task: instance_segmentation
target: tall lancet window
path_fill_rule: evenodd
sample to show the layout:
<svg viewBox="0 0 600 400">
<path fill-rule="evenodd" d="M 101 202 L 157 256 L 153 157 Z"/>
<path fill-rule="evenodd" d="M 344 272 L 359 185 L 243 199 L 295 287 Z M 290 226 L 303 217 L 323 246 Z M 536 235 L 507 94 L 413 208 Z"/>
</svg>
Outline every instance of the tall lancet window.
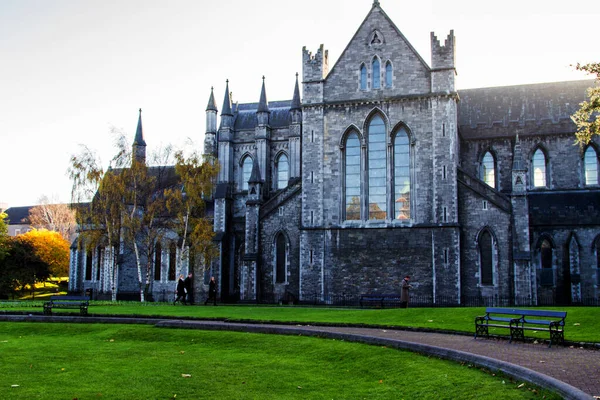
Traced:
<svg viewBox="0 0 600 400">
<path fill-rule="evenodd" d="M 546 159 L 545 155 L 541 149 L 537 149 L 534 153 L 532 161 L 533 173 L 533 187 L 546 187 L 547 185 L 546 163 Z"/>
<path fill-rule="evenodd" d="M 584 154 L 584 167 L 585 181 L 585 185 L 598 185 L 598 156 L 595 150 L 592 146 L 589 146 Z"/>
<path fill-rule="evenodd" d="M 385 84 L 387 88 L 391 88 L 392 86 L 392 75 L 393 71 L 391 62 L 389 60 L 386 64 L 385 73 Z"/>
<path fill-rule="evenodd" d="M 493 285 L 493 239 L 489 231 L 485 230 L 480 234 L 479 240 L 480 266 L 480 281 L 481 285 Z"/>
<path fill-rule="evenodd" d="M 363 90 L 367 90 L 367 69 L 365 65 L 363 63 L 360 68 L 360 89 Z"/>
<path fill-rule="evenodd" d="M 368 169 L 369 219 L 374 220 L 385 220 L 387 215 L 387 168 L 386 129 L 384 121 L 380 116 L 376 115 L 370 122 L 368 130 Z"/>
<path fill-rule="evenodd" d="M 403 221 L 410 221 L 410 204 L 411 196 L 410 173 L 410 156 L 409 139 L 406 131 L 403 127 L 396 134 L 394 142 L 394 197 L 395 219 Z"/>
<path fill-rule="evenodd" d="M 278 158 L 276 163 L 277 175 L 277 189 L 282 189 L 287 187 L 289 178 L 289 164 L 287 155 L 281 154 Z"/>
<path fill-rule="evenodd" d="M 359 139 L 356 133 L 352 132 L 347 136 L 344 150 L 345 152 L 345 179 L 344 183 L 345 197 L 345 220 L 359 220 L 361 216 L 360 212 L 361 184 L 361 148 Z"/>
<path fill-rule="evenodd" d="M 242 190 L 248 191 L 248 182 L 250 178 L 252 172 L 253 166 L 253 160 L 250 156 L 246 156 L 243 161 L 242 164 L 242 172 L 241 176 L 242 180 L 241 185 Z"/>
<path fill-rule="evenodd" d="M 379 60 L 376 56 L 373 60 L 372 65 L 372 83 L 373 81 L 372 88 L 375 89 L 379 89 L 381 85 L 381 73 L 380 62 Z"/>
<path fill-rule="evenodd" d="M 490 187 L 495 188 L 496 184 L 495 161 L 493 156 L 488 150 L 485 154 L 482 160 L 481 169 L 481 177 L 484 182 Z"/>
</svg>

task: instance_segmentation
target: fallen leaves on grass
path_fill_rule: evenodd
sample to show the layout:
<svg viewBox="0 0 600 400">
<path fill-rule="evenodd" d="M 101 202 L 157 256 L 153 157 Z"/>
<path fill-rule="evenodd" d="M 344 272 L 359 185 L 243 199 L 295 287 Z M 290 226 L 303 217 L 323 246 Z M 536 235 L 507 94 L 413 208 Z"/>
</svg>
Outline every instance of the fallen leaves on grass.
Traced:
<svg viewBox="0 0 600 400">
<path fill-rule="evenodd" d="M 16 388 L 20 386 L 18 384 L 14 384 L 10 386 L 12 387 L 10 388 Z"/>
<path fill-rule="evenodd" d="M 582 324 L 579 323 L 575 323 L 572 325 L 576 326 L 580 326 Z"/>
<path fill-rule="evenodd" d="M 190 374 L 181 374 L 182 377 L 186 378 L 190 378 L 193 376 Z"/>
<path fill-rule="evenodd" d="M 525 386 L 525 383 L 521 383 L 521 384 L 517 386 L 517 388 L 521 388 Z"/>
</svg>

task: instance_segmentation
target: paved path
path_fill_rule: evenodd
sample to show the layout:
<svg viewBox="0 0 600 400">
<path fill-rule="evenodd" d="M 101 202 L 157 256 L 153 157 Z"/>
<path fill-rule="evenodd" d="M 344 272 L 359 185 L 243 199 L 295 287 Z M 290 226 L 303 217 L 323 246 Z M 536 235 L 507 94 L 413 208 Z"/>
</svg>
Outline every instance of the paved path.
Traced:
<svg viewBox="0 0 600 400">
<path fill-rule="evenodd" d="M 0 315 L 0 321 L 20 321 L 98 323 L 148 324 L 160 327 L 175 327 L 193 329 L 226 330 L 296 335 L 310 335 L 344 339 L 382 345 L 388 345 L 457 360 L 475 363 L 504 371 L 513 376 L 520 376 L 543 387 L 548 376 L 550 384 L 567 398 L 600 398 L 600 350 L 556 345 L 549 349 L 546 344 L 515 342 L 511 343 L 503 339 L 474 338 L 470 335 L 466 335 L 384 329 L 303 325 L 284 325 L 214 321 L 122 317 L 14 315 Z M 566 383 L 564 390 L 560 387 L 562 382 Z M 579 390 L 569 391 L 574 388 Z"/>
</svg>

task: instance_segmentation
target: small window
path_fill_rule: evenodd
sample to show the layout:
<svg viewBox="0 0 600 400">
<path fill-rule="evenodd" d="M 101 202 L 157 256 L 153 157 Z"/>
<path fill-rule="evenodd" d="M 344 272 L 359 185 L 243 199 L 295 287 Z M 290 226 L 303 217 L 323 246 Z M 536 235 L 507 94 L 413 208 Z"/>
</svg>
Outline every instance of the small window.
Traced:
<svg viewBox="0 0 600 400">
<path fill-rule="evenodd" d="M 363 63 L 360 68 L 360 89 L 363 90 L 367 90 L 367 69 L 365 65 Z"/>
<path fill-rule="evenodd" d="M 488 202 L 489 201 L 485 200 L 483 202 L 483 210 L 488 210 Z"/>
<path fill-rule="evenodd" d="M 489 187 L 496 188 L 495 179 L 496 179 L 495 175 L 495 161 L 493 156 L 488 150 L 485 154 L 482 160 L 481 171 L 482 179 Z"/>
<path fill-rule="evenodd" d="M 154 258 L 154 280 L 159 281 L 161 280 L 161 276 L 162 254 L 162 247 L 160 243 L 157 243 L 155 247 Z"/>
<path fill-rule="evenodd" d="M 598 157 L 596 152 L 593 147 L 589 146 L 584 154 L 584 164 L 585 184 L 586 186 L 591 185 L 598 185 Z"/>
<path fill-rule="evenodd" d="M 392 65 L 390 61 L 389 60 L 386 64 L 385 73 L 385 84 L 387 88 L 391 88 L 392 86 L 392 80 L 393 72 Z"/>
<path fill-rule="evenodd" d="M 380 83 L 381 77 L 380 62 L 378 58 L 374 57 L 372 64 L 372 83 L 373 81 L 372 88 L 375 89 L 379 89 L 381 86 L 381 81 Z"/>
<path fill-rule="evenodd" d="M 546 162 L 546 157 L 541 149 L 537 149 L 534 154 L 532 159 L 533 175 L 533 187 L 547 187 Z"/>
<path fill-rule="evenodd" d="M 20 235 L 21 233 L 21 229 L 15 229 L 15 236 Z"/>
<path fill-rule="evenodd" d="M 279 216 L 283 216 L 284 214 L 284 209 L 283 207 L 279 207 L 278 212 L 279 212 Z"/>
</svg>

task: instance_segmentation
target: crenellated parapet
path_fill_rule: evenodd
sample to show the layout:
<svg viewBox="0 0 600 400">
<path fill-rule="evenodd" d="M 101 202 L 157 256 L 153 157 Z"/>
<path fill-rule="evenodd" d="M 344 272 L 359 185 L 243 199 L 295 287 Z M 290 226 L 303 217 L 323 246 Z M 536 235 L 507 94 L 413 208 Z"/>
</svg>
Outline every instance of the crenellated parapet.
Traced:
<svg viewBox="0 0 600 400">
<path fill-rule="evenodd" d="M 443 45 L 437 37 L 434 32 L 431 32 L 431 43 L 432 65 L 432 69 L 455 69 L 455 59 L 456 53 L 454 32 L 452 29 L 447 36 Z"/>
<path fill-rule="evenodd" d="M 314 55 L 303 46 L 303 78 L 304 82 L 311 82 L 323 80 L 329 72 L 328 57 L 328 50 L 324 50 L 324 46 L 322 43 Z"/>
</svg>

